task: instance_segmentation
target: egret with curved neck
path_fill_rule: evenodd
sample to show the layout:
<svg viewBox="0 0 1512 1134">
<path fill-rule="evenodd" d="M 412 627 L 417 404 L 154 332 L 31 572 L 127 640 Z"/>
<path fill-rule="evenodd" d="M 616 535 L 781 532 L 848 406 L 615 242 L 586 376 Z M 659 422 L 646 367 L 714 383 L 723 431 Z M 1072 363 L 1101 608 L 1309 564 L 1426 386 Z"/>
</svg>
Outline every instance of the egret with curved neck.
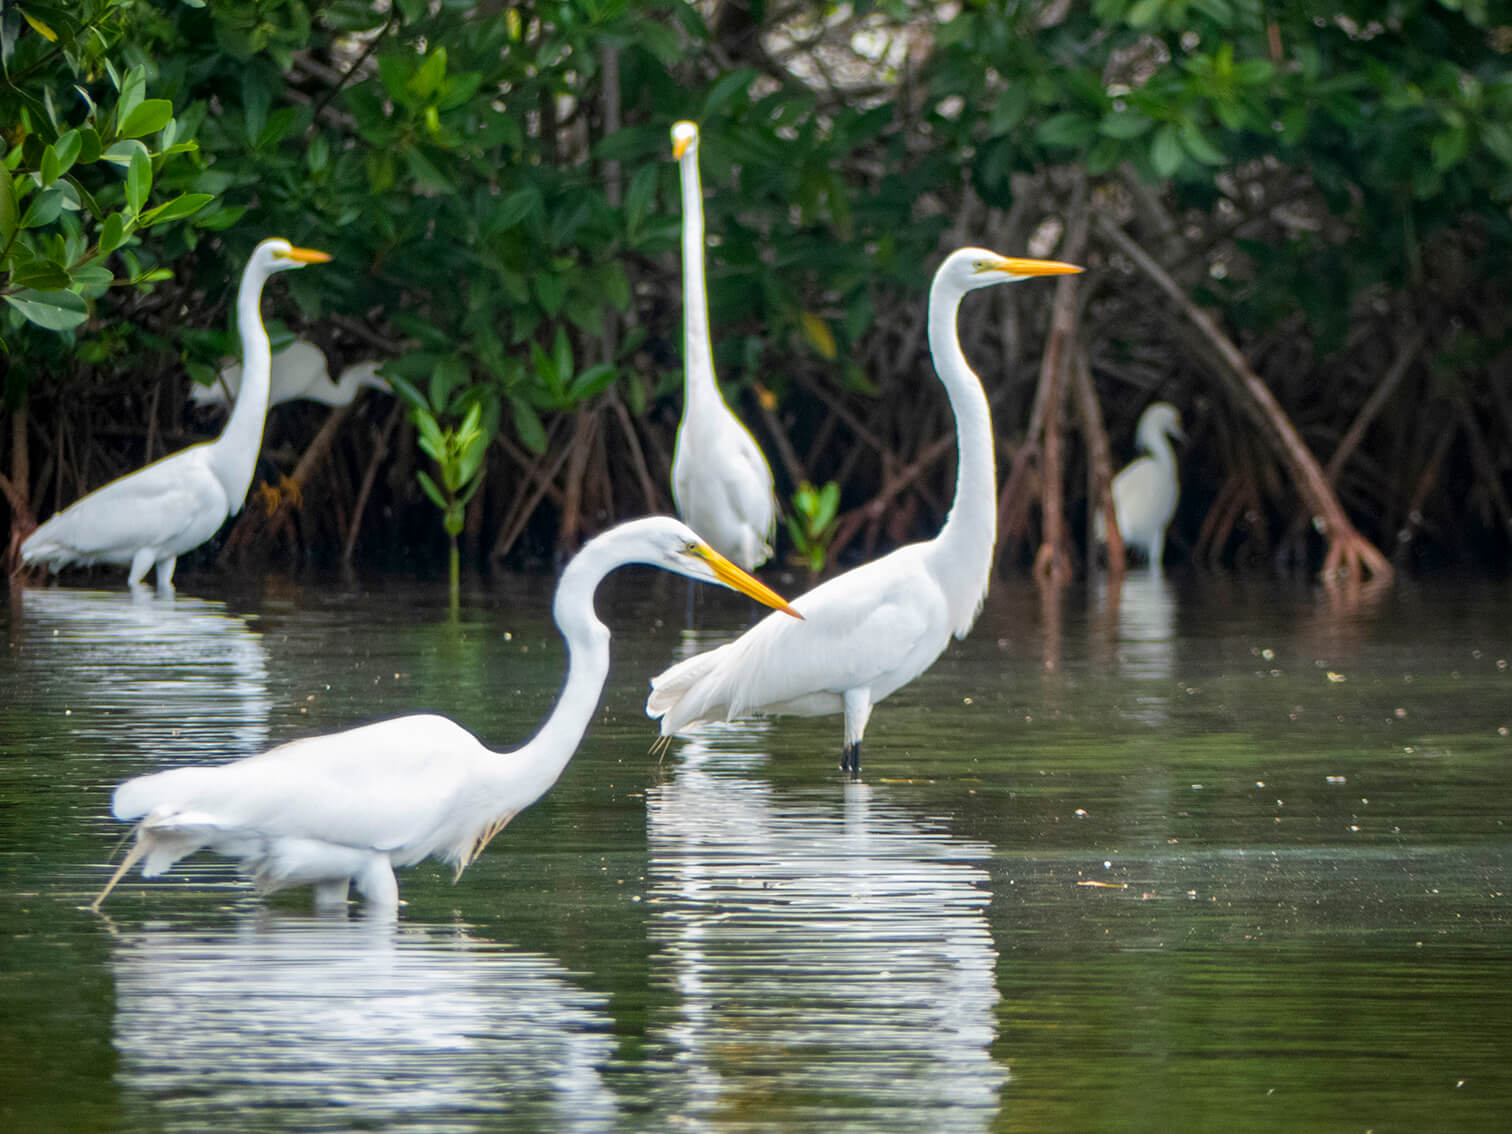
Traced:
<svg viewBox="0 0 1512 1134">
<path fill-rule="evenodd" d="M 111 482 L 48 519 L 21 546 L 22 561 L 46 563 L 53 571 L 70 564 L 108 563 L 128 566 L 128 584 L 136 591 L 150 567 L 155 567 L 158 590 L 171 591 L 176 558 L 210 539 L 227 517 L 239 511 L 251 483 L 268 405 L 270 347 L 259 309 L 264 282 L 278 272 L 329 261 L 327 253 L 292 246 L 288 241 L 274 238 L 259 243 L 243 271 L 237 301 L 237 316 L 242 348 L 244 384 L 222 433 L 213 441 L 189 447 Z"/>
<path fill-rule="evenodd" d="M 682 196 L 682 266 L 684 309 L 684 409 L 677 433 L 672 469 L 673 494 L 679 515 L 718 550 L 749 571 L 769 559 L 776 515 L 772 472 L 754 438 L 725 403 L 716 382 L 710 337 L 704 262 L 705 229 L 698 161 L 699 129 L 691 122 L 678 122 L 672 129 L 673 153 L 679 165 Z"/>
<path fill-rule="evenodd" d="M 861 741 L 873 706 L 926 670 L 943 651 L 952 636 L 965 637 L 979 612 L 989 581 L 997 509 L 993 434 L 987 398 L 960 347 L 956 324 L 960 302 L 970 290 L 1026 278 L 1078 272 L 1081 268 L 1059 262 L 1008 258 L 976 247 L 952 253 L 936 272 L 929 295 L 928 334 L 931 355 L 955 415 L 958 440 L 957 495 L 940 534 L 931 540 L 909 545 L 827 581 L 792 603 L 805 621 L 785 626 L 768 616 L 732 643 L 682 661 L 654 678 L 647 708 L 666 738 L 700 721 L 772 714 L 817 715 L 844 713 L 842 769 L 859 774 Z"/>
<path fill-rule="evenodd" d="M 114 792 L 111 811 L 118 819 L 136 822 L 136 844 L 93 905 L 98 907 L 129 868 L 144 857 L 143 875 L 156 876 L 187 855 L 203 848 L 233 858 L 264 892 L 310 884 L 320 905 L 342 904 L 352 883 L 374 907 L 393 908 L 399 901 L 394 869 L 436 856 L 461 872 L 511 819 L 552 787 L 576 751 L 600 700 L 610 665 L 610 631 L 594 614 L 594 591 L 609 571 L 638 562 L 737 590 L 775 608 L 793 613 L 782 598 L 720 555 L 685 525 L 670 517 L 649 517 L 621 525 L 589 541 L 568 565 L 557 587 L 552 611 L 568 647 L 568 675 L 555 708 L 531 740 L 512 752 L 494 752 L 458 723 L 434 714 L 411 715 L 283 745 L 264 753 L 221 765 L 173 769 L 125 781 Z"/>
</svg>

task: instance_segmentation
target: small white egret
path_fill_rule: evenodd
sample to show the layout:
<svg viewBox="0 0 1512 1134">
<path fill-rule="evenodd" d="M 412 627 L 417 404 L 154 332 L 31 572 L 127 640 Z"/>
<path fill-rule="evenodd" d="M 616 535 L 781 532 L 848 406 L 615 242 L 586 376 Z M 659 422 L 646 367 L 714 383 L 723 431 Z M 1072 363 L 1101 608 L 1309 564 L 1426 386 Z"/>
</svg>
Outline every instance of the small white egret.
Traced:
<svg viewBox="0 0 1512 1134">
<path fill-rule="evenodd" d="M 679 165 L 682 195 L 682 260 L 683 264 L 685 401 L 672 464 L 672 486 L 678 514 L 717 549 L 744 568 L 750 571 L 770 558 L 776 515 L 772 473 L 755 439 L 724 402 L 716 381 L 710 339 L 704 264 L 705 229 L 698 161 L 699 131 L 694 123 L 683 121 L 672 126 L 673 153 Z"/>
<path fill-rule="evenodd" d="M 1146 454 L 1138 457 L 1115 476 L 1111 489 L 1116 518 L 1125 546 L 1141 549 L 1152 569 L 1161 569 L 1166 531 L 1175 513 L 1179 497 L 1179 481 L 1176 456 L 1169 439 L 1185 440 L 1179 411 L 1171 403 L 1157 402 L 1144 409 L 1136 428 L 1136 448 Z M 1100 510 L 1094 517 L 1094 536 L 1100 544 L 1106 539 L 1105 520 Z"/>
<path fill-rule="evenodd" d="M 1079 272 L 1078 266 L 1056 262 L 1007 258 L 976 247 L 951 253 L 935 274 L 929 297 L 928 336 L 931 355 L 955 415 L 958 440 L 957 494 L 942 531 L 933 540 L 912 544 L 824 582 L 792 603 L 805 620 L 784 625 L 768 616 L 732 643 L 682 661 L 653 679 L 647 710 L 666 738 L 700 721 L 779 713 L 799 715 L 845 714 L 841 769 L 859 773 L 861 741 L 872 706 L 925 671 L 943 651 L 951 636 L 964 637 L 974 622 L 988 588 L 997 513 L 994 444 L 989 406 L 980 382 L 965 360 L 956 330 L 958 308 L 967 291 L 1024 278 Z"/>
<path fill-rule="evenodd" d="M 599 702 L 610 664 L 610 631 L 594 614 L 594 592 L 605 575 L 624 564 L 640 563 L 730 587 L 790 614 L 786 601 L 722 556 L 679 520 L 658 516 L 627 522 L 589 541 L 566 567 L 557 588 L 552 612 L 567 644 L 568 674 L 555 709 L 530 741 L 513 752 L 492 751 L 461 725 L 437 714 L 411 715 L 285 744 L 267 752 L 220 765 L 177 768 L 125 781 L 114 792 L 111 811 L 117 819 L 136 822 L 136 843 L 95 902 L 96 909 L 131 865 L 144 857 L 143 876 L 157 876 L 185 856 L 204 848 L 234 859 L 263 892 L 311 884 L 320 906 L 344 902 L 353 882 L 371 905 L 392 909 L 399 900 L 393 870 L 435 855 L 462 871 L 507 823 L 552 786 L 574 754 Z"/>
<path fill-rule="evenodd" d="M 263 285 L 274 273 L 331 260 L 327 253 L 292 246 L 287 240 L 274 238 L 259 243 L 243 271 L 237 301 L 237 313 L 246 377 L 245 388 L 220 435 L 214 441 L 191 446 L 110 482 L 50 518 L 24 541 L 20 552 L 25 563 L 44 562 L 55 571 L 68 564 L 110 563 L 129 566 L 128 582 L 134 591 L 154 564 L 159 591 L 170 591 L 177 557 L 207 541 L 243 505 L 253 475 L 268 405 L 270 347 L 259 309 Z"/>
<path fill-rule="evenodd" d="M 311 400 L 335 407 L 348 405 L 364 387 L 391 393 L 390 384 L 376 373 L 383 363 L 377 360 L 364 361 L 345 367 L 335 382 L 331 379 L 325 354 L 318 346 L 304 339 L 295 339 L 292 343 L 272 355 L 268 406 L 272 407 L 292 400 Z M 191 403 L 201 407 L 224 407 L 240 393 L 242 366 L 232 361 L 221 368 L 218 380 L 209 386 L 192 382 L 189 393 Z"/>
</svg>

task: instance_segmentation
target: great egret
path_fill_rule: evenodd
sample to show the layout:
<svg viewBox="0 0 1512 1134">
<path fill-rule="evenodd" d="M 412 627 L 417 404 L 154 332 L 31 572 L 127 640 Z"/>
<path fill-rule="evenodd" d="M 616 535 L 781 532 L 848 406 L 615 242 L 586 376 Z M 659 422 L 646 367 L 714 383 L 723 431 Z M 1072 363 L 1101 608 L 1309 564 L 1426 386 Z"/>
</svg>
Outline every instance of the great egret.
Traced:
<svg viewBox="0 0 1512 1134">
<path fill-rule="evenodd" d="M 859 773 L 861 741 L 872 706 L 928 669 L 952 636 L 964 637 L 974 622 L 988 587 L 997 511 L 993 437 L 988 401 L 962 352 L 955 327 L 960 301 L 969 290 L 1030 277 L 1079 272 L 1080 267 L 1056 262 L 1007 258 L 976 247 L 953 252 L 935 274 L 929 297 L 928 328 L 930 351 L 956 417 L 959 448 L 956 498 L 942 530 L 934 540 L 909 545 L 823 583 L 792 603 L 805 619 L 785 626 L 768 616 L 731 643 L 680 662 L 653 679 L 647 710 L 666 738 L 697 722 L 773 713 L 804 715 L 845 714 L 841 769 Z"/>
<path fill-rule="evenodd" d="M 137 822 L 136 843 L 95 903 L 96 909 L 131 865 L 145 856 L 144 876 L 157 876 L 187 854 L 206 848 L 235 859 L 263 892 L 312 884 L 319 906 L 344 902 L 352 882 L 373 906 L 394 907 L 399 900 L 393 870 L 435 855 L 462 871 L 513 817 L 551 788 L 575 752 L 598 704 L 609 668 L 609 629 L 594 615 L 594 591 L 607 573 L 625 564 L 642 563 L 736 589 L 770 606 L 792 613 L 785 600 L 727 560 L 678 520 L 658 516 L 627 522 L 591 540 L 566 567 L 556 591 L 553 615 L 568 645 L 568 677 L 555 709 L 532 739 L 514 752 L 494 752 L 454 721 L 438 715 L 411 715 L 294 742 L 223 765 L 178 768 L 136 778 L 118 785 L 111 804 L 115 818 Z"/>
<path fill-rule="evenodd" d="M 277 272 L 331 260 L 327 253 L 292 246 L 288 241 L 276 238 L 262 241 L 253 252 L 242 275 L 236 306 L 247 381 L 220 436 L 211 442 L 191 446 L 103 486 L 52 517 L 23 542 L 20 552 L 25 563 L 44 562 L 54 571 L 68 564 L 108 563 L 129 566 L 128 583 L 136 591 L 149 568 L 155 565 L 158 590 L 171 591 L 176 558 L 211 538 L 227 517 L 240 510 L 252 479 L 268 404 L 270 348 L 259 310 L 263 283 Z"/>
<path fill-rule="evenodd" d="M 391 386 L 376 373 L 383 363 L 377 360 L 364 361 L 346 367 L 335 382 L 330 378 L 326 355 L 318 346 L 304 339 L 295 339 L 292 343 L 272 355 L 268 407 L 295 400 L 311 400 L 335 407 L 348 405 L 362 388 L 369 388 L 391 393 Z M 223 367 L 216 382 L 208 386 L 192 382 L 189 393 L 191 402 L 200 407 L 224 406 L 239 393 L 242 369 L 240 363 L 232 362 Z"/>
<path fill-rule="evenodd" d="M 1168 402 L 1156 402 L 1144 409 L 1136 428 L 1136 447 L 1144 453 L 1117 474 L 1112 483 L 1112 494 L 1117 522 L 1126 547 L 1140 547 L 1153 570 L 1161 568 L 1166 529 L 1174 516 L 1179 496 L 1179 482 L 1176 456 L 1169 439 L 1185 440 L 1179 410 Z M 1094 533 L 1099 543 L 1105 541 L 1105 519 L 1100 511 L 1094 516 Z"/>
<path fill-rule="evenodd" d="M 754 438 L 724 402 L 715 378 L 709 332 L 704 263 L 705 234 L 698 157 L 699 131 L 694 123 L 683 121 L 672 127 L 673 152 L 680 169 L 683 216 L 682 225 L 685 397 L 672 466 L 672 487 L 679 515 L 723 554 L 749 571 L 769 559 L 776 518 L 772 472 Z"/>
</svg>

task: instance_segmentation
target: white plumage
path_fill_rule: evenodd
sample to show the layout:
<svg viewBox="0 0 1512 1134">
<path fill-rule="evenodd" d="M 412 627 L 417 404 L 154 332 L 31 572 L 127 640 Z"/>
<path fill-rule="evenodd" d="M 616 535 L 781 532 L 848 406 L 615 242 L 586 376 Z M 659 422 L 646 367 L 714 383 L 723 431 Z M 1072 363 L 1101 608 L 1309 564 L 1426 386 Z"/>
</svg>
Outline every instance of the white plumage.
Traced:
<svg viewBox="0 0 1512 1134">
<path fill-rule="evenodd" d="M 361 389 L 369 388 L 391 393 L 390 384 L 376 373 L 383 363 L 374 359 L 357 363 L 343 369 L 336 382 L 331 379 L 325 354 L 318 346 L 304 339 L 295 339 L 291 344 L 272 355 L 268 407 L 295 400 L 312 400 L 335 407 L 350 404 Z M 189 392 L 191 401 L 195 406 L 223 407 L 239 395 L 242 368 L 240 363 L 232 362 L 221 368 L 218 381 L 208 386 L 193 382 Z"/>
<path fill-rule="evenodd" d="M 589 542 L 568 565 L 557 588 L 553 613 L 568 645 L 568 676 L 557 706 L 533 739 L 513 752 L 493 752 L 454 720 L 429 714 L 407 716 L 289 743 L 264 753 L 221 765 L 178 768 L 125 781 L 115 790 L 111 811 L 117 819 L 137 822 L 137 843 L 96 901 L 96 908 L 133 863 L 142 859 L 144 876 L 157 876 L 185 856 L 205 848 L 235 860 L 263 892 L 311 884 L 319 905 L 343 902 L 352 883 L 374 906 L 393 907 L 399 900 L 393 870 L 435 856 L 461 871 L 514 816 L 551 788 L 577 748 L 601 696 L 609 666 L 609 631 L 593 612 L 594 592 L 605 574 L 627 563 L 645 563 L 707 582 L 720 582 L 772 606 L 785 607 L 784 600 L 714 551 L 683 524 L 669 517 L 649 517 L 619 526 Z"/>
<path fill-rule="evenodd" d="M 672 462 L 672 487 L 678 512 L 684 520 L 719 551 L 749 571 L 771 557 L 776 511 L 772 473 L 755 439 L 724 402 L 715 379 L 709 330 L 704 263 L 705 234 L 698 160 L 698 128 L 691 122 L 678 122 L 672 129 L 674 155 L 679 162 L 683 211 L 682 234 L 683 264 L 685 399 Z"/>
<path fill-rule="evenodd" d="M 844 714 L 842 769 L 859 772 L 860 743 L 873 706 L 930 667 L 953 635 L 963 638 L 973 623 L 988 588 L 997 512 L 993 435 L 988 404 L 980 383 L 961 351 L 955 323 L 960 302 L 969 290 L 1030 277 L 1081 271 L 1076 266 L 1046 261 L 1010 259 L 982 249 L 968 248 L 955 251 L 937 271 L 930 291 L 928 325 L 930 351 L 956 417 L 959 447 L 956 498 L 943 529 L 935 539 L 907 546 L 825 582 L 792 603 L 805 620 L 784 625 L 768 616 L 735 641 L 679 663 L 653 679 L 646 712 L 661 721 L 662 736 L 672 735 L 700 721 L 777 713 L 804 715 Z"/>
<path fill-rule="evenodd" d="M 1176 456 L 1169 439 L 1185 440 L 1179 411 L 1171 403 L 1159 402 L 1147 406 L 1136 427 L 1136 448 L 1144 452 L 1114 477 L 1111 491 L 1119 530 L 1126 548 L 1138 548 L 1155 570 L 1162 566 L 1166 530 L 1174 516 L 1179 498 L 1179 479 Z M 1106 542 L 1105 521 L 1100 511 L 1094 515 L 1094 532 L 1098 542 Z"/>
<path fill-rule="evenodd" d="M 330 260 L 326 253 L 293 247 L 283 239 L 269 239 L 257 245 L 243 273 L 238 294 L 237 311 L 247 382 L 221 434 L 214 441 L 189 447 L 124 476 L 83 497 L 42 524 L 21 545 L 24 563 L 45 563 L 55 571 L 66 565 L 115 564 L 128 566 L 128 583 L 136 590 L 149 568 L 155 567 L 158 589 L 170 590 L 177 557 L 207 541 L 227 518 L 240 510 L 253 476 L 267 409 L 270 365 L 269 344 L 259 311 L 263 284 L 274 273 Z"/>
</svg>

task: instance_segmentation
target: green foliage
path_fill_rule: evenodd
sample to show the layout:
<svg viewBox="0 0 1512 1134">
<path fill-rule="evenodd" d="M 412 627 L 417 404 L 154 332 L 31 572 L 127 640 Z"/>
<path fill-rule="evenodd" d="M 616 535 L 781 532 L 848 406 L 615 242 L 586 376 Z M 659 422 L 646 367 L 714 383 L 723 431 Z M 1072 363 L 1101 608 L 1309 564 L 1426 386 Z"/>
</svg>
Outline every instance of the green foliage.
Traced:
<svg viewBox="0 0 1512 1134">
<path fill-rule="evenodd" d="M 87 0 L 71 4 L 27 3 L 0 11 L 0 62 L 9 80 L 0 86 L 0 122 L 5 122 L 5 169 L 0 171 L 0 297 L 6 302 L 1 343 L 21 357 L 36 348 L 34 327 L 50 333 L 68 333 L 88 322 L 94 303 L 114 284 L 148 287 L 172 276 L 168 268 L 152 267 L 140 254 L 157 241 L 145 230 L 198 215 L 216 196 L 172 176 L 179 156 L 197 154 L 192 123 L 176 117 L 172 99 L 147 97 L 149 66 L 132 62 L 126 30 L 134 5 L 128 0 Z"/>
<path fill-rule="evenodd" d="M 833 481 L 828 482 L 819 490 L 805 480 L 792 495 L 793 510 L 787 517 L 787 526 L 793 542 L 795 553 L 814 575 L 823 572 L 827 560 L 829 546 L 834 536 L 840 498 L 840 485 Z"/>
</svg>

